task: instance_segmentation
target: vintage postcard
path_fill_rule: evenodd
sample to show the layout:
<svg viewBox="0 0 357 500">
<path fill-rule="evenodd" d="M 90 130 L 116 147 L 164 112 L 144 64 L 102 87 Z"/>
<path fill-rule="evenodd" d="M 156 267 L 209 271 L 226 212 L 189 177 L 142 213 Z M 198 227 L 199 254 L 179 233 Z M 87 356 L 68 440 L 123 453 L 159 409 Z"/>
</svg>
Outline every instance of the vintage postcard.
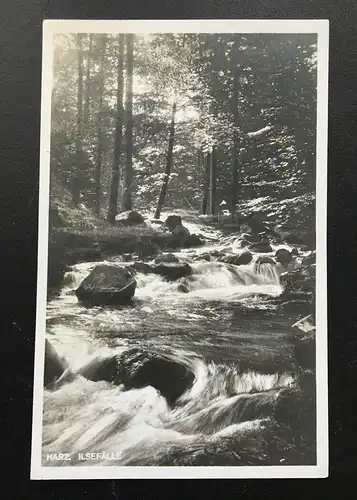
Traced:
<svg viewBox="0 0 357 500">
<path fill-rule="evenodd" d="M 326 249 L 328 54 L 328 20 L 97 21 L 44 21 L 41 132 L 38 283 L 31 479 L 140 478 L 308 478 L 328 476 Z"/>
</svg>

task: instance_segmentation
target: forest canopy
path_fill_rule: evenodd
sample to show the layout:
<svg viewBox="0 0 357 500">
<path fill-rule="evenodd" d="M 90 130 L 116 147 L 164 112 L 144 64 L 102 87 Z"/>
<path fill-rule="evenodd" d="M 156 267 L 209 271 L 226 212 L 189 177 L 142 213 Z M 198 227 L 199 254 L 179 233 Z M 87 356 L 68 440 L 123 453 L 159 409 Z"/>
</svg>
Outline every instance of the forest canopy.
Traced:
<svg viewBox="0 0 357 500">
<path fill-rule="evenodd" d="M 317 37 L 309 34 L 128 34 L 59 34 L 55 36 L 54 71 L 52 97 L 51 176 L 70 193 L 75 205 L 81 204 L 113 222 L 117 212 L 133 208 L 150 210 L 158 217 L 162 207 L 192 208 L 214 214 L 224 199 L 233 215 L 251 206 L 281 203 L 293 206 L 300 201 L 307 204 L 314 199 L 315 184 L 316 98 L 317 81 L 316 66 Z"/>
</svg>

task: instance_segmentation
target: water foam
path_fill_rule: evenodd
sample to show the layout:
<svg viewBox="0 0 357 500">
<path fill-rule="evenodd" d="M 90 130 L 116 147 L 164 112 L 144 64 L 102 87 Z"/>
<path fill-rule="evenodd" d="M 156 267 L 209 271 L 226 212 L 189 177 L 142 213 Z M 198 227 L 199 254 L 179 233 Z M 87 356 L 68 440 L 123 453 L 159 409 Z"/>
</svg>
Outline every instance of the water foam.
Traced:
<svg viewBox="0 0 357 500">
<path fill-rule="evenodd" d="M 215 336 L 210 345 L 208 337 L 200 342 L 204 348 L 217 347 L 218 331 L 214 329 L 216 324 L 225 322 L 222 310 L 216 310 L 212 304 L 219 302 L 224 306 L 228 303 L 262 300 L 254 298 L 261 295 L 274 295 L 280 292 L 279 276 L 283 269 L 271 264 L 255 265 L 255 257 L 250 265 L 236 266 L 220 262 L 195 261 L 188 256 L 190 251 L 176 253 L 182 261 L 188 260 L 193 270 L 192 275 L 177 282 L 170 282 L 158 275 L 137 273 L 137 287 L 133 307 L 84 309 L 78 302 L 74 291 L 98 263 L 77 264 L 66 274 L 63 288 L 59 297 L 49 304 L 47 314 L 49 321 L 49 339 L 60 355 L 68 359 L 73 378 L 44 394 L 43 449 L 44 464 L 48 453 L 71 453 L 74 465 L 108 465 L 149 464 L 172 451 L 188 452 L 193 455 L 201 453 L 209 445 L 234 436 L 258 432 L 268 421 L 280 392 L 294 382 L 292 375 L 251 371 L 240 372 L 239 361 L 219 364 L 197 355 L 195 332 L 211 328 Z M 151 348 L 160 356 L 184 366 L 194 374 L 193 383 L 179 399 L 174 407 L 170 407 L 165 399 L 156 388 L 149 386 L 127 390 L 122 386 L 103 381 L 92 382 L 80 375 L 84 368 L 94 370 L 115 353 L 120 354 L 133 345 L 143 350 Z M 94 451 L 120 454 L 114 462 L 101 458 L 93 462 L 78 460 L 78 453 Z M 234 238 L 230 237 L 216 245 L 208 245 L 194 251 L 196 255 L 208 249 L 224 249 L 228 252 L 234 251 Z M 181 337 L 189 339 L 181 350 L 171 339 L 163 342 L 162 333 L 176 334 L 179 325 Z M 113 259 L 102 264 L 121 266 L 128 264 Z M 189 293 L 178 292 L 178 284 L 184 282 Z M 185 223 L 191 232 L 202 232 L 199 227 Z M 145 329 L 153 333 L 152 341 L 141 332 Z M 224 340 L 230 349 L 227 335 Z"/>
</svg>

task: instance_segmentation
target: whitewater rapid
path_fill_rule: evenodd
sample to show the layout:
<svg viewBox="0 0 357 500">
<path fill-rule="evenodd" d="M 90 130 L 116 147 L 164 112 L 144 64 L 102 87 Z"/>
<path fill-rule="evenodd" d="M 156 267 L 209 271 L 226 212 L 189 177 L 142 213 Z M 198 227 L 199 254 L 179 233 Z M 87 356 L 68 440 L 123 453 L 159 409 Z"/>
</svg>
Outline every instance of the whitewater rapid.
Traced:
<svg viewBox="0 0 357 500">
<path fill-rule="evenodd" d="M 54 389 L 45 390 L 43 416 L 43 464 L 53 466 L 52 454 L 67 453 L 71 460 L 55 464 L 64 466 L 113 465 L 182 465 L 209 460 L 220 463 L 220 452 L 234 457 L 244 440 L 245 449 L 250 446 L 252 456 L 257 457 L 261 453 L 257 444 L 265 428 L 269 427 L 280 392 L 293 384 L 295 376 L 289 359 L 288 328 L 284 321 L 275 318 L 271 307 L 261 296 L 274 296 L 280 294 L 279 275 L 283 270 L 269 264 L 236 266 L 214 261 L 197 260 L 197 256 L 208 249 L 227 248 L 227 241 L 221 245 L 213 244 L 197 251 L 187 250 L 175 254 L 181 261 L 190 263 L 193 273 L 186 282 L 188 293 L 179 293 L 176 282 L 172 283 L 157 275 L 136 273 L 137 287 L 133 305 L 124 307 L 82 307 L 75 295 L 75 289 L 99 262 L 77 264 L 66 274 L 60 295 L 47 305 L 47 337 L 56 350 L 70 365 L 71 378 Z M 164 359 L 172 367 L 179 365 L 185 368 L 194 380 L 171 406 L 157 387 L 150 385 L 128 389 L 123 384 L 102 380 L 91 380 L 82 374 L 94 373 L 112 357 L 126 363 L 133 374 L 137 368 L 134 363 L 145 366 L 147 353 L 155 359 Z M 131 265 L 118 257 L 102 263 L 118 266 Z M 137 349 L 139 361 L 131 362 L 130 353 Z M 159 376 L 170 378 L 171 370 Z"/>
</svg>

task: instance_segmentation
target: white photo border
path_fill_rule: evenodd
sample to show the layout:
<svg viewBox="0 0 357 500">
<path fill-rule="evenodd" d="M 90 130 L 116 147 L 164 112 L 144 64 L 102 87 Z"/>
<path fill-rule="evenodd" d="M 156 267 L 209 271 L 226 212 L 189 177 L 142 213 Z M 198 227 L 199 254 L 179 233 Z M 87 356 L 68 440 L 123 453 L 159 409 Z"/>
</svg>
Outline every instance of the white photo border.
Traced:
<svg viewBox="0 0 357 500">
<path fill-rule="evenodd" d="M 123 21 L 91 20 L 44 20 L 43 25 L 41 119 L 40 170 L 38 258 L 37 300 L 36 323 L 31 463 L 30 480 L 59 479 L 169 479 L 230 478 L 234 479 L 269 478 L 324 478 L 328 476 L 328 373 L 327 330 L 327 132 L 328 116 L 328 72 L 329 20 L 302 20 L 127 20 Z M 47 271 L 49 216 L 50 172 L 51 101 L 53 70 L 53 38 L 55 34 L 66 33 L 248 33 L 317 34 L 317 85 L 316 186 L 316 363 L 317 464 L 312 466 L 169 466 L 135 466 L 44 467 L 41 463 L 43 407 L 43 384 L 47 296 Z"/>
</svg>

